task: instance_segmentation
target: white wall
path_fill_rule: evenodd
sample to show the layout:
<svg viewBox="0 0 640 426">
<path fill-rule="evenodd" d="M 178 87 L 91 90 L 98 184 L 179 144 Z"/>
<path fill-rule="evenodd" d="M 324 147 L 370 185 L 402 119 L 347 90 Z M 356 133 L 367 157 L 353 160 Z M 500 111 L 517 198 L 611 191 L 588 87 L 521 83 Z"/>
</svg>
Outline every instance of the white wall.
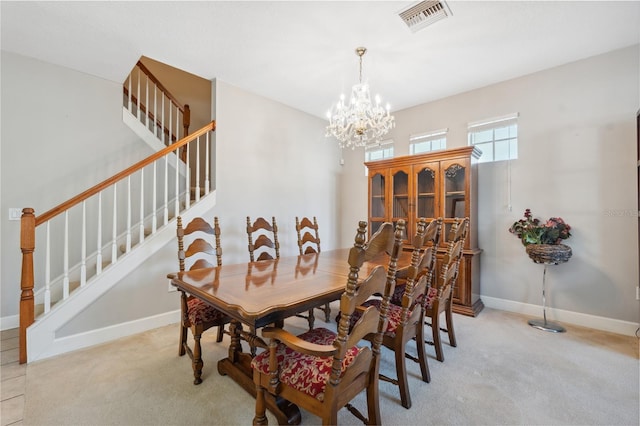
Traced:
<svg viewBox="0 0 640 426">
<path fill-rule="evenodd" d="M 328 249 L 336 247 L 337 211 L 334 201 L 339 180 L 338 149 L 324 139 L 324 121 L 307 114 L 219 81 L 213 83 L 212 109 L 216 116 L 216 152 L 213 156 L 217 164 L 216 207 L 204 216 L 219 216 L 224 264 L 244 263 L 248 261 L 246 226 L 246 216 L 276 217 L 282 256 L 298 254 L 295 215 L 315 215 L 319 222 L 322 247 Z M 159 316 L 179 309 L 178 292 L 168 293 L 167 273 L 177 270 L 176 245 L 171 242 L 66 325 L 57 333 L 58 337 L 74 335 L 148 317 Z"/>
<path fill-rule="evenodd" d="M 548 305 L 555 309 L 635 323 L 639 321 L 639 303 L 635 298 L 638 275 L 636 166 L 636 114 L 639 108 L 639 45 L 631 47 L 454 96 L 394 113 L 398 125 L 390 135 L 395 141 L 395 155 L 407 155 L 409 135 L 448 127 L 447 146 L 451 148 L 467 145 L 467 122 L 519 112 L 519 158 L 512 162 L 511 201 L 512 211 L 508 209 L 507 162 L 484 164 L 479 166 L 479 245 L 484 251 L 481 257 L 481 295 L 495 304 L 512 307 L 541 304 L 542 267 L 529 260 L 520 241 L 507 231 L 510 225 L 521 217 L 525 208 L 531 208 L 535 216 L 545 220 L 551 216 L 562 216 L 573 228 L 571 238 L 565 242 L 573 248 L 573 258 L 566 264 L 549 267 L 547 273 Z M 367 184 L 361 173 L 362 152 L 347 153 L 348 172 L 352 182 L 343 204 L 353 193 L 366 194 Z M 359 200 L 356 206 L 346 208 L 344 216 L 348 222 L 366 213 L 366 200 Z"/>
<path fill-rule="evenodd" d="M 1 260 L 0 307 L 4 325 L 8 318 L 17 321 L 20 292 L 20 271 L 21 259 L 19 235 L 20 221 L 8 221 L 8 211 L 10 207 L 20 208 L 33 207 L 37 216 L 120 171 L 150 154 L 150 150 L 122 121 L 122 83 L 108 81 L 69 69 L 3 51 L 1 55 L 1 104 L 2 108 L 1 149 L 2 153 L 0 173 L 2 177 L 0 217 L 2 256 Z"/>
<path fill-rule="evenodd" d="M 246 226 L 246 217 L 250 216 L 252 220 L 259 216 L 267 218 L 276 217 L 282 256 L 297 254 L 295 216 L 316 216 L 320 227 L 321 246 L 324 250 L 343 246 L 339 239 L 341 227 L 341 216 L 335 195 L 342 187 L 338 145 L 324 137 L 325 121 L 268 99 L 250 93 L 219 80 L 214 84 L 215 90 L 213 111 L 216 115 L 216 176 L 217 206 L 214 213 L 220 218 L 225 263 L 248 262 Z"/>
</svg>

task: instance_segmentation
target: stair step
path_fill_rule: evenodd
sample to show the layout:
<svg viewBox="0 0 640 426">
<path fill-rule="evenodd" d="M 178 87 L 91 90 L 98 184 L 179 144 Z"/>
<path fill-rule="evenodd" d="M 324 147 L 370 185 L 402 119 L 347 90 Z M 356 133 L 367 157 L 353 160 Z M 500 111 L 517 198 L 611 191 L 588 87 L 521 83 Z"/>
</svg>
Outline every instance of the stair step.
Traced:
<svg viewBox="0 0 640 426">
<path fill-rule="evenodd" d="M 37 317 L 45 312 L 44 311 L 44 303 L 40 303 L 42 304 L 36 304 L 34 307 L 34 316 Z M 69 284 L 69 294 L 72 294 L 76 289 L 80 287 L 80 281 L 70 281 Z M 56 303 L 60 302 L 62 299 L 58 298 L 59 299 L 51 300 L 51 308 L 53 308 L 54 307 Z"/>
</svg>

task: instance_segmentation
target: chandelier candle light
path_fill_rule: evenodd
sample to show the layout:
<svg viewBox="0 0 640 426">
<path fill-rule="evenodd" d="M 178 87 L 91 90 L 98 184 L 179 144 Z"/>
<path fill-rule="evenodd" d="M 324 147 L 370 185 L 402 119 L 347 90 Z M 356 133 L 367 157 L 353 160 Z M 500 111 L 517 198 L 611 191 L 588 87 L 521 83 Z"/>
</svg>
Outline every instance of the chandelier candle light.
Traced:
<svg viewBox="0 0 640 426">
<path fill-rule="evenodd" d="M 345 105 L 345 97 L 342 93 L 339 101 L 327 114 L 329 121 L 326 137 L 333 136 L 338 139 L 340 148 L 350 147 L 353 149 L 375 143 L 395 125 L 394 117 L 390 115 L 390 105 L 386 104 L 386 109 L 380 106 L 381 102 L 380 96 L 376 94 L 374 106 L 372 103 L 368 84 L 362 82 L 362 58 L 368 49 L 364 47 L 358 47 L 355 51 L 359 58 L 359 83 L 353 86 L 349 103 Z"/>
</svg>

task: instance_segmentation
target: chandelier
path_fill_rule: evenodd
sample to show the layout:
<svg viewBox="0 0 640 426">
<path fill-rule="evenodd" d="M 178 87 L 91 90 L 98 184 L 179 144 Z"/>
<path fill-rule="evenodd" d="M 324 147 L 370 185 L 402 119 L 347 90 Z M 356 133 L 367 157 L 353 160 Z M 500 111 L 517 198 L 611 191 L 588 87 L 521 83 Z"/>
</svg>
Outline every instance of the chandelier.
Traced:
<svg viewBox="0 0 640 426">
<path fill-rule="evenodd" d="M 388 132 L 394 125 L 394 117 L 390 115 L 390 108 L 388 103 L 386 109 L 380 106 L 380 96 L 376 94 L 374 106 L 372 103 L 368 84 L 362 82 L 362 58 L 368 49 L 364 47 L 358 47 L 355 51 L 359 58 L 359 83 L 353 86 L 349 103 L 345 105 L 345 95 L 341 95 L 339 100 L 327 114 L 328 122 L 326 137 L 333 136 L 338 139 L 340 148 L 351 147 L 352 149 L 379 142 L 379 138 Z"/>
</svg>

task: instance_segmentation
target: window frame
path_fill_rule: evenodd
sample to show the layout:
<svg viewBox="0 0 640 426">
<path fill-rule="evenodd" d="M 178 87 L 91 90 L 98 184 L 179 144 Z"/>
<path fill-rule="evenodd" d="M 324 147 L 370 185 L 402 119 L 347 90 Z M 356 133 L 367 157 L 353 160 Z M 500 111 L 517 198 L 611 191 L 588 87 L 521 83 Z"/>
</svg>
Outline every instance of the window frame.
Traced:
<svg viewBox="0 0 640 426">
<path fill-rule="evenodd" d="M 446 129 L 441 129 L 422 133 L 418 134 L 410 135 L 409 140 L 409 154 L 414 155 L 437 151 L 446 149 L 447 136 L 448 128 L 444 128 Z M 422 144 L 427 142 L 429 143 L 429 149 L 416 152 L 416 145 Z M 438 148 L 434 149 L 432 143 L 443 140 L 442 146 Z"/>
<path fill-rule="evenodd" d="M 484 163 L 514 160 L 518 158 L 518 123 L 519 113 L 514 113 L 503 116 L 468 123 L 468 146 L 477 146 L 483 153 L 477 162 Z M 507 142 L 507 157 L 496 159 L 496 143 L 503 143 Z M 491 139 L 479 142 L 473 142 L 474 137 L 485 131 L 491 131 Z M 500 137 L 496 138 L 496 130 L 507 128 L 509 129 L 507 137 Z M 511 134 L 511 126 L 515 126 L 515 135 Z M 491 144 L 491 150 L 483 149 L 487 144 Z M 490 154 L 491 158 L 483 158 L 484 156 Z"/>
</svg>

